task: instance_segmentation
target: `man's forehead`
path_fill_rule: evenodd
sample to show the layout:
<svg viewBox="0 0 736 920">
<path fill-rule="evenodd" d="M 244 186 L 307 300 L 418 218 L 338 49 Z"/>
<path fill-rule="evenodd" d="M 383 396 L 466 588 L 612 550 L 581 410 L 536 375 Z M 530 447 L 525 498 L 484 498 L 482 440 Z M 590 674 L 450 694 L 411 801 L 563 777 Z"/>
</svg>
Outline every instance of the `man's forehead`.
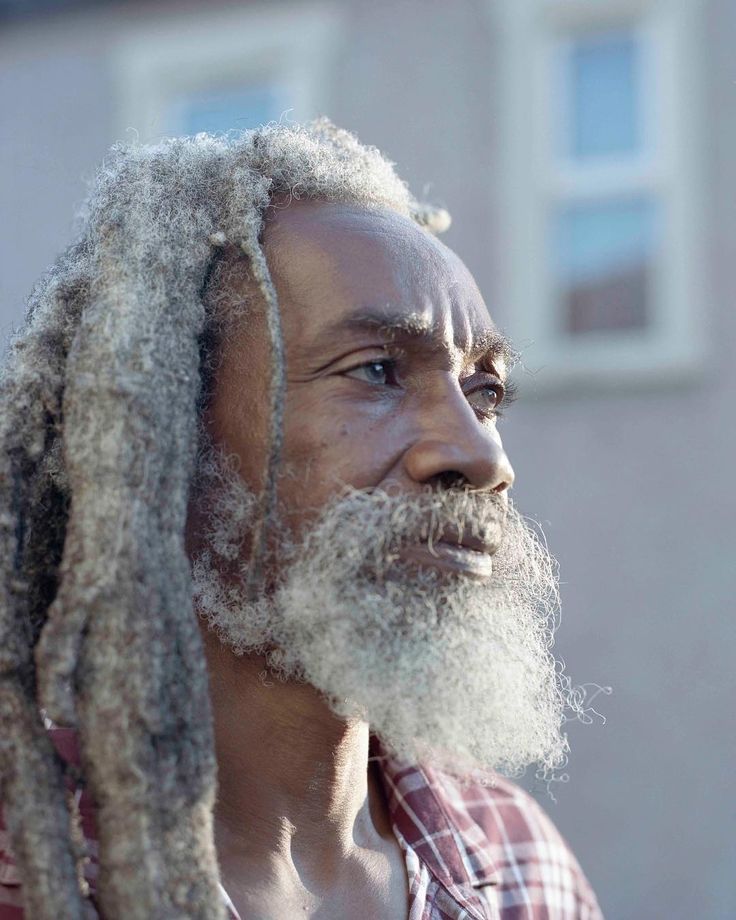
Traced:
<svg viewBox="0 0 736 920">
<path fill-rule="evenodd" d="M 265 232 L 265 244 L 287 324 L 297 323 L 302 340 L 327 340 L 363 330 L 379 332 L 387 338 L 420 341 L 428 346 L 449 342 L 464 353 L 496 351 L 503 359 L 510 357 L 509 346 L 494 326 L 473 277 L 457 255 L 409 219 L 392 211 L 379 211 L 338 203 L 297 202 L 271 216 Z"/>
</svg>

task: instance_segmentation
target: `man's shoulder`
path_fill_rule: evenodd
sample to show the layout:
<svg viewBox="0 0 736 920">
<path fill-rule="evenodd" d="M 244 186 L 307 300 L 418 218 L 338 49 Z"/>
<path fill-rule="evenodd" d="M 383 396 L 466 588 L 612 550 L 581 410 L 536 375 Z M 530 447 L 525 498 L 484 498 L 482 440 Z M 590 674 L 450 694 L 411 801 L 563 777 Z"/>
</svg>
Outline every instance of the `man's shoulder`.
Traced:
<svg viewBox="0 0 736 920">
<path fill-rule="evenodd" d="M 529 916 L 571 918 L 582 920 L 601 920 L 602 915 L 594 893 L 570 846 L 540 804 L 517 784 L 497 774 L 477 774 L 467 777 L 457 777 L 440 771 L 424 770 L 424 774 L 437 802 L 446 815 L 464 862 L 480 884 L 493 886 L 500 910 L 523 906 L 528 908 Z"/>
<path fill-rule="evenodd" d="M 477 827 L 487 845 L 498 846 L 505 848 L 511 845 L 522 850 L 542 844 L 553 847 L 572 857 L 570 848 L 546 812 L 533 796 L 516 783 L 496 773 L 478 773 L 468 776 L 459 777 L 439 771 L 434 771 L 432 776 L 434 789 L 456 822 Z"/>
</svg>

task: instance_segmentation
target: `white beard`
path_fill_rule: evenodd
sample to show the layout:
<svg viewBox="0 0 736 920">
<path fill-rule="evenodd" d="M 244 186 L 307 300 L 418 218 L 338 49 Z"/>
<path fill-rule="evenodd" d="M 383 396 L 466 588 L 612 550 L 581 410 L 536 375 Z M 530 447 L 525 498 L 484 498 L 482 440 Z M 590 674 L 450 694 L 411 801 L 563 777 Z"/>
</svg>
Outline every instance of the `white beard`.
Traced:
<svg viewBox="0 0 736 920">
<path fill-rule="evenodd" d="M 325 509 L 298 544 L 282 538 L 278 552 L 280 579 L 272 592 L 254 602 L 246 600 L 247 562 L 239 562 L 239 551 L 253 521 L 257 501 L 238 476 L 220 468 L 211 478 L 216 489 L 205 536 L 207 548 L 193 562 L 194 595 L 198 612 L 235 653 L 265 653 L 270 668 L 283 679 L 307 681 L 323 693 L 333 711 L 340 717 L 366 719 L 387 750 L 402 758 L 461 771 L 477 767 L 517 772 L 535 761 L 548 771 L 563 762 L 568 745 L 561 730 L 567 707 L 579 708 L 550 651 L 557 600 L 555 564 L 532 530 L 512 508 L 507 509 L 503 541 L 493 560 L 493 576 L 483 581 L 403 564 L 396 553 L 403 544 L 436 539 L 447 524 L 477 535 L 498 524 L 503 509 L 495 496 L 459 491 L 427 492 L 412 498 L 351 491 Z M 238 575 L 231 576 L 234 559 Z"/>
</svg>

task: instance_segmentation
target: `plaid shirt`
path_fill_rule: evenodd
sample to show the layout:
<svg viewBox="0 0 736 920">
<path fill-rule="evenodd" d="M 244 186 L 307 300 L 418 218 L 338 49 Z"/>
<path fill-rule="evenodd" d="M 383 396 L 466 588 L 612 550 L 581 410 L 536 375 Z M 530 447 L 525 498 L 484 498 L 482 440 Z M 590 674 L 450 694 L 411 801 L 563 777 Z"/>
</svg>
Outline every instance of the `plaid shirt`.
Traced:
<svg viewBox="0 0 736 920">
<path fill-rule="evenodd" d="M 404 853 L 409 883 L 409 920 L 603 920 L 597 901 L 572 852 L 537 803 L 517 786 L 496 775 L 462 781 L 425 767 L 409 766 L 384 756 L 378 759 L 395 835 Z M 23 917 L 21 887 L 0 815 L 0 920 L 19 920 Z M 93 892 L 97 870 L 97 852 L 92 804 L 84 791 L 76 794 L 89 855 L 85 875 Z M 76 742 L 72 731 L 56 728 L 51 734 L 58 751 L 66 761 L 77 761 Z M 240 920 L 223 888 L 222 897 L 232 919 Z M 88 907 L 90 919 L 96 917 L 93 893 Z"/>
</svg>

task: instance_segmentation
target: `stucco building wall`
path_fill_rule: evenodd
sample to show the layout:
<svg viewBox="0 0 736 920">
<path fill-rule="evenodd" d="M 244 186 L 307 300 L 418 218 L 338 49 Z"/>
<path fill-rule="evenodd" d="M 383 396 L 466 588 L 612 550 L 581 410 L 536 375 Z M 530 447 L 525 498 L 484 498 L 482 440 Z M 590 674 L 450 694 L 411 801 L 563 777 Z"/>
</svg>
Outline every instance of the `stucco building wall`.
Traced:
<svg viewBox="0 0 736 920">
<path fill-rule="evenodd" d="M 704 249 L 706 264 L 702 322 L 708 338 L 708 359 L 698 374 L 673 382 L 546 393 L 543 369 L 527 382 L 525 398 L 510 413 L 502 431 L 517 473 L 516 504 L 542 522 L 561 565 L 564 607 L 558 646 L 575 680 L 613 686 L 614 694 L 595 701 L 608 722 L 571 727 L 570 782 L 555 789 L 556 804 L 541 790 L 538 795 L 575 849 L 610 919 L 635 920 L 646 917 L 718 920 L 736 915 L 732 704 L 735 694 L 736 501 L 732 482 L 736 456 L 735 284 L 736 280 L 736 58 L 736 6 L 728 0 L 700 3 L 706 54 L 703 107 Z M 502 152 L 496 77 L 499 40 L 492 9 L 481 0 L 452 4 L 435 0 L 355 0 L 338 4 L 341 37 L 327 94 L 329 116 L 388 152 L 410 183 L 450 209 L 455 221 L 446 238 L 472 269 L 491 308 L 504 301 L 499 285 L 506 244 L 496 168 Z M 115 83 L 110 57 L 120 31 L 145 25 L 148 17 L 187 15 L 185 5 L 153 3 L 89 9 L 6 22 L 0 40 L 0 323 L 4 334 L 18 321 L 31 283 L 71 237 L 73 213 L 84 195 L 84 181 L 117 135 Z"/>
</svg>

